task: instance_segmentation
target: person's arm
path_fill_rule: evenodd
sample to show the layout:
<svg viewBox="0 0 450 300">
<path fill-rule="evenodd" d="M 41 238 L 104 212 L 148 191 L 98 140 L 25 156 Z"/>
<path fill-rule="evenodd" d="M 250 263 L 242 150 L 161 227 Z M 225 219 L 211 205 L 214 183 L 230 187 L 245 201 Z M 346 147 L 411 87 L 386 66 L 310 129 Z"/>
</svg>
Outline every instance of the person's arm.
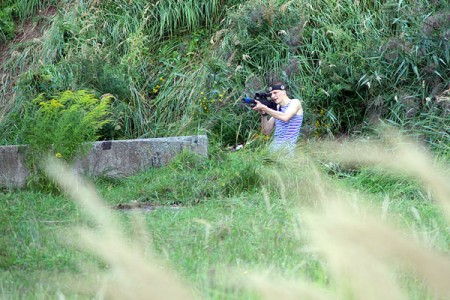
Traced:
<svg viewBox="0 0 450 300">
<path fill-rule="evenodd" d="M 292 102 L 284 113 L 279 111 L 274 110 L 260 103 L 259 101 L 255 100 L 256 104 L 256 106 L 252 109 L 258 110 L 261 112 L 267 113 L 268 114 L 272 117 L 286 122 L 290 120 L 293 116 L 297 114 L 298 111 L 302 110 L 302 108 L 299 100 L 297 99 L 292 99 L 291 102 Z"/>
<path fill-rule="evenodd" d="M 272 117 L 269 119 L 267 119 L 266 114 L 261 113 L 261 125 L 263 130 L 263 134 L 265 135 L 269 135 L 271 132 L 274 126 L 275 121 L 273 117 Z"/>
</svg>

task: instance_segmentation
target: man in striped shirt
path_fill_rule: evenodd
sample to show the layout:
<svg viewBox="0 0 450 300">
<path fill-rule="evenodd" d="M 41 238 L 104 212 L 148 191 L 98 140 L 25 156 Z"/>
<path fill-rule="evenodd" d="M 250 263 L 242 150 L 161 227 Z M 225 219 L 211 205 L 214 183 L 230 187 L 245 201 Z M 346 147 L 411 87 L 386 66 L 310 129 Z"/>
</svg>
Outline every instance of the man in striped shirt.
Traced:
<svg viewBox="0 0 450 300">
<path fill-rule="evenodd" d="M 296 143 L 299 136 L 303 118 L 303 110 L 300 101 L 297 99 L 290 99 L 287 94 L 286 89 L 284 84 L 280 82 L 276 82 L 269 87 L 269 91 L 272 99 L 278 106 L 277 110 L 272 109 L 255 100 L 256 104 L 253 108 L 261 113 L 261 121 L 263 133 L 267 135 L 271 133 L 275 129 L 272 142 L 270 146 L 271 150 L 276 151 L 286 149 L 290 155 L 294 153 Z M 267 119 L 266 115 L 270 115 L 270 119 Z"/>
</svg>

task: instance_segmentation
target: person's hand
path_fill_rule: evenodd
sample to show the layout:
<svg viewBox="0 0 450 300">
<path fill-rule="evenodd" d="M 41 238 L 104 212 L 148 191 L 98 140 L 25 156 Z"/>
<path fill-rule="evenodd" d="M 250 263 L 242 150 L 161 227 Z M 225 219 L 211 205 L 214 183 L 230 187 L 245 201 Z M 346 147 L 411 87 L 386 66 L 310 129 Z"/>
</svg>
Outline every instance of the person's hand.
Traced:
<svg viewBox="0 0 450 300">
<path fill-rule="evenodd" d="M 262 115 L 266 115 L 267 113 L 263 110 L 268 106 L 266 106 L 259 101 L 257 100 L 255 100 L 256 105 L 251 109 L 256 110 Z"/>
<path fill-rule="evenodd" d="M 257 100 L 254 100 L 256 104 L 255 105 L 255 106 L 251 109 L 256 110 L 261 112 L 263 109 L 265 105 L 261 104 L 261 102 Z"/>
</svg>

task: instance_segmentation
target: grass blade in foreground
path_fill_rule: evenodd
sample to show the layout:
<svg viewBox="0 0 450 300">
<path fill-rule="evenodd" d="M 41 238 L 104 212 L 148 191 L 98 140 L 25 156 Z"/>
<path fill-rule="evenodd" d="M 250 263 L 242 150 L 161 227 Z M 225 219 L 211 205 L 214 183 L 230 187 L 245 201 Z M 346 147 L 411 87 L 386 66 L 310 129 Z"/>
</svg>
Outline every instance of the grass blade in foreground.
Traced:
<svg viewBox="0 0 450 300">
<path fill-rule="evenodd" d="M 79 229 L 80 245 L 90 251 L 96 254 L 109 265 L 110 274 L 105 274 L 104 286 L 98 291 L 105 294 L 108 299 L 194 299 L 193 294 L 172 274 L 160 265 L 156 264 L 149 255 L 144 255 L 143 250 L 129 246 L 129 243 L 117 225 L 116 221 L 98 196 L 93 187 L 75 175 L 65 166 L 51 157 L 45 167 L 46 172 L 76 201 L 89 212 L 99 229 L 95 230 Z"/>
</svg>

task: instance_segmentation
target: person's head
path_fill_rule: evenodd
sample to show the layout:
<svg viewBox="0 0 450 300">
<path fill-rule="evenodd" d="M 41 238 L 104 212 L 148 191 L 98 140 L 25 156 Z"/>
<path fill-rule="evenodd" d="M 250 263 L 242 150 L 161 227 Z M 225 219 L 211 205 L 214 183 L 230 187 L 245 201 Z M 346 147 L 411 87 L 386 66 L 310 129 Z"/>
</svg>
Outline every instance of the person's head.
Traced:
<svg viewBox="0 0 450 300">
<path fill-rule="evenodd" d="M 271 95 L 272 100 L 276 103 L 279 104 L 283 104 L 282 102 L 289 99 L 287 95 L 286 88 L 286 86 L 281 82 L 275 82 L 270 85 L 268 90 Z"/>
</svg>

